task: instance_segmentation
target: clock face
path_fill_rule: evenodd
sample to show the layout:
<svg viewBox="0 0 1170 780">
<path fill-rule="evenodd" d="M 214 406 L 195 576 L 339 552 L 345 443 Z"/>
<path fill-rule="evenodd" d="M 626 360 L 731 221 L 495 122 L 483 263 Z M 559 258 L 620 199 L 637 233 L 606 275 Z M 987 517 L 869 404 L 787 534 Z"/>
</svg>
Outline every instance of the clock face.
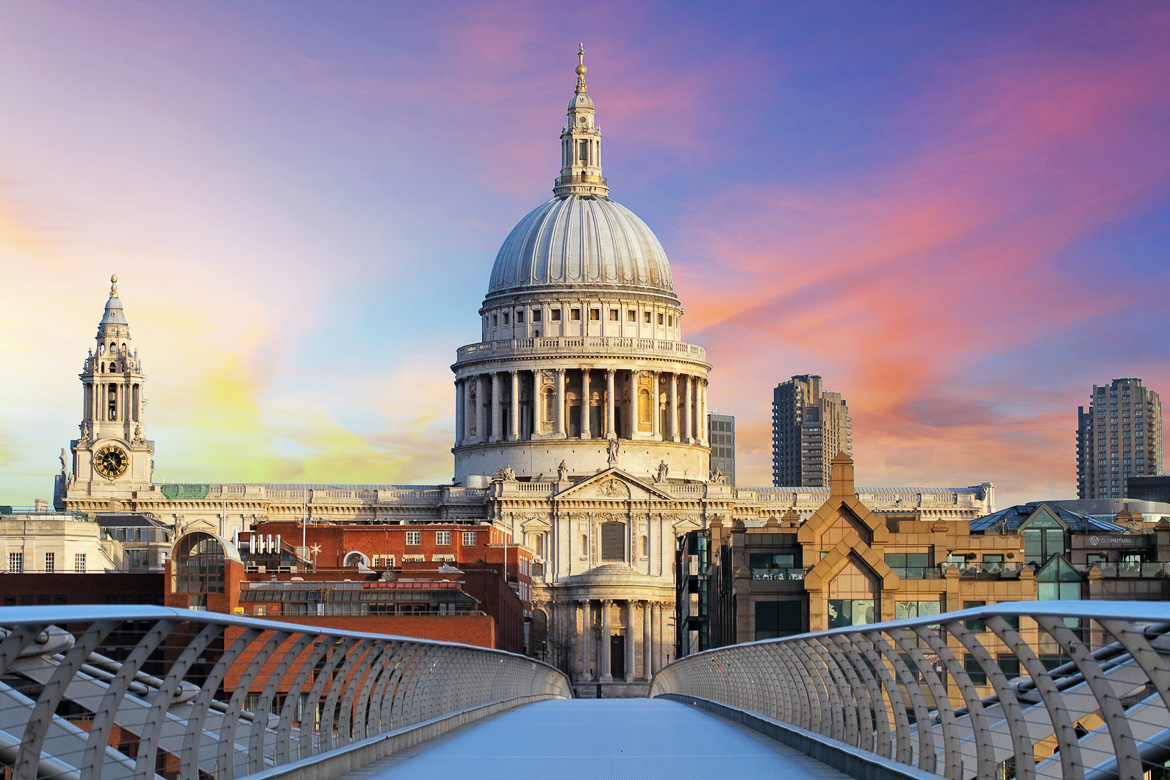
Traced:
<svg viewBox="0 0 1170 780">
<path fill-rule="evenodd" d="M 109 479 L 116 479 L 126 472 L 129 462 L 129 455 L 119 447 L 112 445 L 107 445 L 97 452 L 94 459 L 94 465 L 100 475 Z"/>
</svg>

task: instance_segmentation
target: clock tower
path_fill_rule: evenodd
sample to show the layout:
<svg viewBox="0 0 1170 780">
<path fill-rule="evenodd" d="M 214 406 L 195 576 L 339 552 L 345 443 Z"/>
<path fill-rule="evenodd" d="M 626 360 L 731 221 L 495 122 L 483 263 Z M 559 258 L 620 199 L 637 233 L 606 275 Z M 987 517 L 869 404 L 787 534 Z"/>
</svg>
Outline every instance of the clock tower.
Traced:
<svg viewBox="0 0 1170 780">
<path fill-rule="evenodd" d="M 145 439 L 143 425 L 144 398 L 142 392 L 145 379 L 136 350 L 132 349 L 128 324 L 116 289 L 117 277 L 112 275 L 110 294 L 97 330 L 95 347 L 90 350 L 79 376 L 83 390 L 83 404 L 79 438 L 70 442 L 72 474 L 66 472 L 66 454 L 62 452 L 62 470 L 58 477 L 58 504 L 81 511 L 124 508 L 123 501 L 132 500 L 134 491 L 151 489 L 154 443 Z"/>
</svg>

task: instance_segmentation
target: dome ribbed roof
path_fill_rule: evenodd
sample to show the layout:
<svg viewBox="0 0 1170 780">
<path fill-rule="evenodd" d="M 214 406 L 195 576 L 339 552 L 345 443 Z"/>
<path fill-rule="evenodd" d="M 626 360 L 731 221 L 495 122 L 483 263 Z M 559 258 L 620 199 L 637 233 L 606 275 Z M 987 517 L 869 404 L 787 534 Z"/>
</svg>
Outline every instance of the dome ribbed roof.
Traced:
<svg viewBox="0 0 1170 780">
<path fill-rule="evenodd" d="M 656 236 L 642 220 L 625 207 L 605 197 L 568 195 L 551 199 L 525 216 L 510 233 L 498 253 L 491 274 L 488 295 L 577 286 L 617 288 L 642 288 L 646 291 L 674 295 L 672 279 L 666 254 Z"/>
</svg>

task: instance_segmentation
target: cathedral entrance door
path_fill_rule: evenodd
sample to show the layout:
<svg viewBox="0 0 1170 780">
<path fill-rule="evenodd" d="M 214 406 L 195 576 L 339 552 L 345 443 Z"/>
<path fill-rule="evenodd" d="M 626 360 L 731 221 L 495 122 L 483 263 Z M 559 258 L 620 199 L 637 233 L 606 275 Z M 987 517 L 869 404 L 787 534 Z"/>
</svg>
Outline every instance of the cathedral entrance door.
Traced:
<svg viewBox="0 0 1170 780">
<path fill-rule="evenodd" d="M 616 680 L 625 678 L 625 636 L 619 635 L 611 636 L 611 671 L 612 677 Z"/>
</svg>

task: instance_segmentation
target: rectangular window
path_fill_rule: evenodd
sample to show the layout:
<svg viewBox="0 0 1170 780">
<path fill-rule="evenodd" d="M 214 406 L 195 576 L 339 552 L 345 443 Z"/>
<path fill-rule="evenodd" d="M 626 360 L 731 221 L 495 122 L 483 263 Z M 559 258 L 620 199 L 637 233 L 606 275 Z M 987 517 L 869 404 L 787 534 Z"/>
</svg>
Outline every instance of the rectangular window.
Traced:
<svg viewBox="0 0 1170 780">
<path fill-rule="evenodd" d="M 965 627 L 970 631 L 975 632 L 982 632 L 987 630 L 983 620 L 979 619 L 964 620 Z M 967 609 L 986 606 L 986 601 L 963 601 L 963 608 Z"/>
<path fill-rule="evenodd" d="M 75 553 L 74 568 L 75 573 L 86 573 L 86 553 Z"/>
<path fill-rule="evenodd" d="M 673 327 L 673 315 L 669 315 L 667 318 L 667 323 L 668 327 Z"/>
<path fill-rule="evenodd" d="M 909 619 L 919 617 L 932 616 L 941 614 L 940 601 L 899 601 L 895 603 L 895 620 Z"/>
<path fill-rule="evenodd" d="M 550 311 L 550 321 L 556 322 L 561 320 L 561 312 L 558 308 Z"/>
<path fill-rule="evenodd" d="M 619 309 L 611 309 L 609 318 L 611 322 L 615 322 L 619 321 Z"/>
<path fill-rule="evenodd" d="M 829 599 L 828 606 L 829 628 L 835 628 L 867 624 L 876 622 L 875 611 L 875 603 L 873 599 Z"/>
<path fill-rule="evenodd" d="M 510 313 L 507 312 L 503 313 L 503 324 L 508 326 L 509 322 L 509 314 Z"/>
<path fill-rule="evenodd" d="M 652 324 L 652 313 L 648 311 L 644 313 L 644 320 L 645 324 Z"/>
<path fill-rule="evenodd" d="M 451 531 L 438 531 L 436 534 L 436 545 L 451 545 Z"/>
<path fill-rule="evenodd" d="M 406 534 L 406 545 L 413 546 L 421 545 L 421 531 L 408 531 Z"/>
<path fill-rule="evenodd" d="M 571 321 L 581 321 L 581 311 L 577 308 L 573 308 L 571 311 Z"/>
<path fill-rule="evenodd" d="M 462 532 L 462 546 L 477 546 L 477 533 L 472 531 Z"/>
<path fill-rule="evenodd" d="M 660 327 L 664 324 L 664 315 L 661 313 L 659 313 L 657 322 Z"/>
<path fill-rule="evenodd" d="M 636 323 L 636 311 L 632 309 L 627 311 L 627 321 L 630 323 Z"/>
<path fill-rule="evenodd" d="M 44 556 L 44 569 L 45 573 L 51 574 L 55 572 L 55 552 L 46 552 Z"/>
<path fill-rule="evenodd" d="M 802 631 L 801 605 L 799 601 L 760 601 L 755 604 L 755 640 L 769 639 L 796 634 Z"/>
<path fill-rule="evenodd" d="M 19 552 L 10 552 L 8 558 L 8 572 L 11 573 L 18 574 L 23 572 L 23 553 Z"/>
<path fill-rule="evenodd" d="M 600 321 L 600 309 L 590 309 L 590 321 Z"/>
<path fill-rule="evenodd" d="M 516 311 L 516 324 L 523 324 L 525 320 L 525 315 L 524 311 Z"/>
<path fill-rule="evenodd" d="M 964 667 L 973 684 L 978 685 L 987 685 L 987 680 L 986 673 L 978 661 L 969 654 L 964 654 Z"/>
<path fill-rule="evenodd" d="M 997 663 L 1001 670 L 1007 678 L 1011 679 L 1020 676 L 1020 670 L 1021 668 L 1019 659 L 1013 654 L 998 654 L 996 658 Z"/>
<path fill-rule="evenodd" d="M 532 319 L 533 323 L 540 323 L 542 320 L 542 311 L 538 309 L 533 311 L 532 315 Z"/>
</svg>

